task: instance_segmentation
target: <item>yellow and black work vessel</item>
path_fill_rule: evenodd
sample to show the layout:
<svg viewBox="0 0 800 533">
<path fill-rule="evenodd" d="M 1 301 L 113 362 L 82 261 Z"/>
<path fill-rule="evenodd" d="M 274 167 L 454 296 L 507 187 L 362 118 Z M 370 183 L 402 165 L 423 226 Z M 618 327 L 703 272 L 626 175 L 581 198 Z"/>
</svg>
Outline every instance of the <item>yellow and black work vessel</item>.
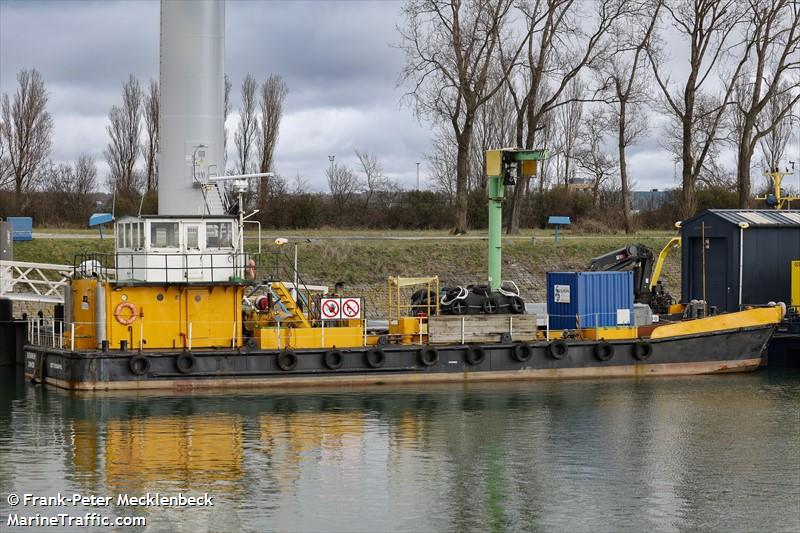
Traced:
<svg viewBox="0 0 800 533">
<path fill-rule="evenodd" d="M 281 272 L 272 258 L 244 252 L 243 216 L 189 216 L 130 216 L 117 221 L 115 254 L 87 254 L 76 259 L 62 320 L 31 320 L 25 354 L 26 376 L 35 381 L 78 390 L 233 387 L 329 384 L 358 384 L 676 375 L 756 370 L 764 350 L 786 309 L 782 304 L 711 316 L 702 301 L 668 306 L 662 314 L 649 315 L 642 324 L 633 319 L 633 289 L 624 295 L 631 303 L 610 308 L 614 322 L 603 322 L 591 305 L 607 305 L 608 301 L 581 301 L 587 315 L 567 317 L 573 326 L 556 328 L 551 311 L 530 312 L 513 283 L 500 277 L 500 239 L 491 240 L 488 283 L 464 288 L 440 288 L 438 276 L 388 279 L 387 315 L 383 321 L 367 321 L 360 296 L 302 283 L 295 266 Z M 489 175 L 496 197 L 511 180 L 507 174 L 536 168 L 524 162 L 547 155 L 541 151 L 503 150 L 486 160 L 494 162 Z M 572 306 L 578 298 L 592 299 L 591 293 L 581 294 L 554 275 L 554 292 L 547 304 Z"/>
</svg>

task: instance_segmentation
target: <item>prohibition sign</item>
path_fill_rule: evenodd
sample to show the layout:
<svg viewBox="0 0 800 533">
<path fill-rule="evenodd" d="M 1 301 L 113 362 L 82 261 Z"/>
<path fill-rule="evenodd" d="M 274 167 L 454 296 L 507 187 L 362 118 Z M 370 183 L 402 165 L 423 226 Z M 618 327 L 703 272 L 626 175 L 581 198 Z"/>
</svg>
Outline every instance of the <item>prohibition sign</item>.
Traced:
<svg viewBox="0 0 800 533">
<path fill-rule="evenodd" d="M 321 314 L 323 319 L 338 319 L 340 316 L 339 307 L 339 303 L 338 299 L 324 299 L 321 304 Z"/>
<path fill-rule="evenodd" d="M 342 300 L 342 316 L 349 319 L 356 318 L 360 316 L 361 306 L 360 300 L 356 298 L 351 298 Z"/>
</svg>

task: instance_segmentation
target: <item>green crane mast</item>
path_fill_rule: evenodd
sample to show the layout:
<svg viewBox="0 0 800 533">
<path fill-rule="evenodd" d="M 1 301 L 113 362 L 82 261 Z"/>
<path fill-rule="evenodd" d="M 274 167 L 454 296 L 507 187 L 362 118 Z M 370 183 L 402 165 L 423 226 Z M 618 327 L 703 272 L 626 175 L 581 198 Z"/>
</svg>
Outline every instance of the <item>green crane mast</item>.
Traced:
<svg viewBox="0 0 800 533">
<path fill-rule="evenodd" d="M 531 177 L 537 174 L 537 161 L 546 159 L 548 155 L 547 150 L 524 150 L 512 148 L 496 149 L 485 152 L 486 170 L 488 181 L 488 282 L 490 291 L 497 291 L 502 285 L 502 207 L 505 197 L 505 186 L 514 185 L 518 177 Z"/>
</svg>

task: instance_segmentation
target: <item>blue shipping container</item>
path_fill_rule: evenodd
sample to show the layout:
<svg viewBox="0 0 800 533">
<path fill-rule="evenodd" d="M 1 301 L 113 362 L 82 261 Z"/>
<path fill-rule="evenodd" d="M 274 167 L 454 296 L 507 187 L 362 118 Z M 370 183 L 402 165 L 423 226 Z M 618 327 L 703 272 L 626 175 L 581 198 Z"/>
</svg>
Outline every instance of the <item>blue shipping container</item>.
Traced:
<svg viewBox="0 0 800 533">
<path fill-rule="evenodd" d="M 547 277 L 547 307 L 550 328 L 559 330 L 601 327 L 628 326 L 633 324 L 634 309 L 633 292 L 633 271 L 620 272 L 548 272 Z"/>
<path fill-rule="evenodd" d="M 11 223 L 12 227 L 13 241 L 28 241 L 32 240 L 32 217 L 7 217 L 7 222 Z"/>
</svg>

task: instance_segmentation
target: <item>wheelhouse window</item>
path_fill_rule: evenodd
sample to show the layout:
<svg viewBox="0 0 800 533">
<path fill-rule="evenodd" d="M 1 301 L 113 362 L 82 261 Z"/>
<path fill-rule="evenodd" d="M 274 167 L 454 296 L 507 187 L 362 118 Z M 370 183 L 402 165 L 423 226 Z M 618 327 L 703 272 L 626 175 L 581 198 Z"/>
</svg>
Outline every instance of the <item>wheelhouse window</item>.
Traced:
<svg viewBox="0 0 800 533">
<path fill-rule="evenodd" d="M 232 247 L 232 230 L 233 226 L 231 222 L 208 222 L 206 226 L 206 248 L 228 248 Z"/>
<path fill-rule="evenodd" d="M 176 222 L 151 222 L 151 237 L 150 235 L 151 246 L 155 248 L 179 248 L 179 224 Z"/>
<path fill-rule="evenodd" d="M 138 249 L 143 249 L 145 246 L 144 222 L 139 222 L 134 224 L 135 228 L 135 234 L 136 238 L 134 247 Z"/>
<path fill-rule="evenodd" d="M 186 226 L 186 249 L 199 249 L 199 226 L 195 225 Z"/>
</svg>

